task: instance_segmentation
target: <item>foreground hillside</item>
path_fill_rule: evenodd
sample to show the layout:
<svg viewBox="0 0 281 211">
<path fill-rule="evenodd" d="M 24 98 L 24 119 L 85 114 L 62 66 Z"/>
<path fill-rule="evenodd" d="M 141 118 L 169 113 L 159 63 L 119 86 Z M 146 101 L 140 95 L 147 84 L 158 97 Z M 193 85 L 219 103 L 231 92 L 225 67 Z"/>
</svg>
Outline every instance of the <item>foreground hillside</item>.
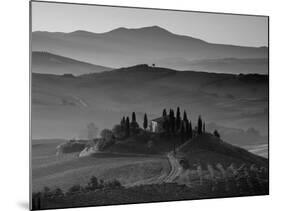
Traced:
<svg viewBox="0 0 281 211">
<path fill-rule="evenodd" d="M 66 195 L 62 195 L 57 198 L 47 197 L 40 200 L 36 197 L 33 199 L 34 207 L 39 208 L 38 205 L 39 203 L 41 209 L 51 209 L 81 207 L 95 206 L 128 204 L 137 203 L 165 202 L 169 201 L 190 200 L 202 199 L 234 197 L 264 195 L 268 194 L 268 190 L 266 191 L 252 192 L 251 190 L 247 190 L 244 192 L 234 192 L 236 191 L 226 192 L 221 184 L 220 188 L 218 190 L 211 192 L 209 187 L 204 187 L 190 188 L 182 185 L 178 185 L 174 183 L 167 183 L 169 184 L 151 185 L 147 185 L 135 187 L 127 188 L 119 188 L 98 190 L 89 192 L 80 192 L 72 194 Z"/>
<path fill-rule="evenodd" d="M 32 140 L 32 192 L 42 191 L 46 187 L 53 189 L 58 187 L 64 191 L 66 191 L 73 186 L 78 184 L 82 185 L 86 185 L 89 180 L 92 176 L 95 176 L 106 181 L 116 179 L 124 185 L 132 184 L 140 180 L 141 180 L 157 176 L 160 174 L 166 174 L 169 170 L 169 164 L 165 155 L 153 155 L 123 154 L 101 153 L 86 157 L 79 157 L 79 152 L 57 154 L 57 146 L 66 141 L 67 140 Z"/>
<path fill-rule="evenodd" d="M 33 181 L 35 185 L 33 188 L 32 203 L 33 209 L 40 209 L 85 206 L 96 206 L 112 204 L 119 204 L 153 202 L 176 200 L 184 200 L 208 198 L 264 195 L 268 194 L 268 160 L 264 158 L 257 156 L 241 148 L 228 144 L 212 134 L 206 133 L 196 136 L 177 148 L 175 155 L 177 159 L 172 162 L 170 152 L 168 155 L 170 168 L 160 155 L 159 158 L 159 150 L 154 156 L 148 155 L 133 154 L 133 151 L 116 153 L 119 149 L 115 147 L 115 153 L 98 153 L 90 157 L 82 158 L 77 158 L 59 163 L 47 163 L 33 170 Z M 41 179 L 40 184 L 44 184 L 45 189 L 36 187 L 36 183 L 39 177 Z M 39 148 L 41 142 L 35 141 L 33 146 Z M 165 151 L 172 150 L 173 147 L 166 145 Z M 122 146 L 126 151 L 128 142 L 124 142 Z M 156 143 L 155 149 L 161 146 L 161 143 Z M 130 143 L 137 143 L 137 141 L 131 140 Z M 141 147 L 140 143 L 136 148 Z M 49 182 L 53 179 L 53 183 Z"/>
<path fill-rule="evenodd" d="M 225 168 L 229 167 L 230 165 L 234 165 L 238 167 L 244 164 L 250 166 L 254 164 L 255 165 L 260 167 L 264 167 L 268 168 L 268 159 L 253 154 L 242 148 L 235 146 L 223 141 L 219 138 L 211 134 L 204 134 L 195 137 L 184 144 L 178 148 L 177 155 L 178 159 L 183 159 L 187 161 L 191 167 L 194 166 L 201 165 L 203 169 L 207 169 L 207 165 L 211 165 L 216 166 L 219 162 Z"/>
<path fill-rule="evenodd" d="M 104 128 L 112 128 L 114 123 L 118 122 L 122 116 L 136 110 L 137 119 L 142 119 L 145 112 L 149 111 L 148 119 L 158 118 L 162 108 L 169 108 L 179 106 L 187 111 L 189 119 L 194 120 L 201 114 L 209 121 L 230 128 L 239 128 L 243 129 L 254 128 L 262 134 L 267 135 L 268 105 L 268 75 L 239 75 L 184 71 L 177 71 L 169 69 L 139 65 L 100 73 L 84 75 L 76 77 L 68 77 L 45 74 L 32 74 L 32 109 L 33 137 L 38 138 L 47 137 L 62 137 L 69 138 L 78 137 L 81 131 L 92 121 L 100 130 Z M 245 141 L 231 139 L 231 143 L 248 145 L 259 139 L 259 144 L 268 142 L 266 138 L 244 138 Z"/>
<path fill-rule="evenodd" d="M 194 183 L 198 183 L 198 176 L 193 176 L 198 174 L 198 167 L 208 174 L 210 165 L 216 171 L 220 171 L 218 164 L 227 171 L 230 168 L 238 169 L 242 166 L 248 169 L 254 167 L 268 169 L 268 159 L 253 154 L 242 148 L 232 145 L 209 133 L 204 133 L 196 136 L 182 143 L 178 135 L 171 136 L 149 133 L 145 135 L 140 133 L 121 140 L 112 142 L 108 147 L 100 148 L 95 152 L 84 157 L 79 156 L 84 149 L 69 151 L 62 151 L 58 154 L 57 147 L 66 141 L 60 140 L 34 140 L 32 143 L 32 165 L 33 191 L 37 191 L 42 190 L 46 185 L 50 188 L 60 187 L 63 190 L 67 190 L 75 184 L 85 185 L 91 176 L 95 176 L 106 181 L 116 179 L 123 185 L 128 186 L 133 186 L 137 184 L 156 184 L 166 182 L 181 181 L 181 177 L 187 169 L 193 177 Z M 89 141 L 90 146 L 92 141 Z"/>
</svg>

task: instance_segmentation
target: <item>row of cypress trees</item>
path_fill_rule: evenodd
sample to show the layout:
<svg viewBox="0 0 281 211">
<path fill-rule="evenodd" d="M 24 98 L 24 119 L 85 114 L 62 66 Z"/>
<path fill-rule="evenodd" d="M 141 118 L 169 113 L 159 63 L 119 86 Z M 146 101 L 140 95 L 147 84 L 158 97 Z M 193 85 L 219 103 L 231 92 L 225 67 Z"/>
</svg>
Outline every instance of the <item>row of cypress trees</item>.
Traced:
<svg viewBox="0 0 281 211">
<path fill-rule="evenodd" d="M 139 128 L 139 126 L 136 120 L 136 116 L 135 112 L 132 112 L 131 122 L 129 116 L 125 117 L 125 115 L 121 120 L 120 125 L 122 130 L 125 131 L 125 134 L 127 137 L 134 133 L 136 133 Z"/>
<path fill-rule="evenodd" d="M 170 109 L 168 114 L 166 109 L 163 109 L 162 115 L 163 121 L 163 128 L 162 128 L 164 133 L 170 135 L 180 135 L 182 139 L 187 139 L 192 138 L 194 134 L 193 133 L 201 134 L 205 132 L 205 122 L 203 122 L 201 116 L 198 117 L 197 126 L 193 129 L 191 121 L 187 118 L 187 114 L 185 110 L 184 111 L 182 116 L 181 113 L 179 106 L 178 108 L 177 106 L 176 115 L 173 109 Z M 131 119 L 131 121 L 128 115 L 127 117 L 124 116 L 121 120 L 120 124 L 121 128 L 124 132 L 127 137 L 131 135 L 136 133 L 140 128 L 138 123 L 136 119 L 136 115 L 135 112 L 132 112 Z M 148 121 L 147 115 L 145 112 L 142 125 L 143 129 L 147 130 L 149 126 Z"/>
<path fill-rule="evenodd" d="M 191 120 L 188 120 L 187 115 L 185 110 L 184 109 L 183 116 L 182 118 L 181 113 L 179 106 L 178 108 L 177 106 L 176 115 L 174 114 L 174 110 L 172 109 L 169 110 L 169 114 L 168 115 L 166 109 L 164 109 L 162 113 L 162 118 L 163 116 L 164 120 L 163 126 L 164 132 L 171 134 L 180 134 L 186 138 L 192 138 L 194 129 L 193 131 Z M 203 123 L 201 116 L 199 116 L 196 129 L 195 131 L 199 134 L 201 134 L 205 132 L 205 122 Z"/>
</svg>

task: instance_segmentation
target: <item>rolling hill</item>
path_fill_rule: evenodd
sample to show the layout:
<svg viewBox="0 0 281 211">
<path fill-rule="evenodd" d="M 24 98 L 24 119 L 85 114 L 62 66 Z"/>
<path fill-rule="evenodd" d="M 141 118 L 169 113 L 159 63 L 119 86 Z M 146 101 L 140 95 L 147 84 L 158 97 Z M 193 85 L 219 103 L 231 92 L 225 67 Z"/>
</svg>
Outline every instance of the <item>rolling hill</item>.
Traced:
<svg viewBox="0 0 281 211">
<path fill-rule="evenodd" d="M 147 202 L 167 200 L 179 200 L 221 197 L 247 196 L 256 195 L 268 195 L 268 159 L 257 156 L 241 148 L 233 146 L 210 134 L 206 133 L 195 137 L 183 144 L 177 149 L 176 158 L 169 153 L 166 155 L 150 155 L 115 153 L 97 153 L 87 157 L 79 158 L 74 154 L 55 156 L 54 148 L 48 145 L 56 143 L 56 140 L 32 140 L 32 147 L 33 153 L 32 160 L 33 167 L 32 172 L 33 209 L 35 207 L 42 209 L 92 205 L 94 206 L 101 205 L 129 203 Z M 116 187 L 97 187 L 94 189 L 88 189 L 88 183 L 93 175 L 104 182 L 98 184 L 106 184 L 107 181 L 111 181 L 116 178 L 123 185 Z M 74 184 L 80 188 L 73 191 Z M 42 149 L 45 156 L 40 156 Z M 61 190 L 59 195 L 57 190 Z M 39 197 L 40 201 L 36 198 Z"/>
<path fill-rule="evenodd" d="M 179 106 L 187 111 L 188 117 L 193 122 L 197 121 L 198 115 L 202 115 L 207 124 L 212 122 L 230 128 L 241 128 L 245 130 L 249 128 L 255 128 L 262 136 L 268 134 L 268 75 L 243 75 L 223 74 L 189 71 L 176 71 L 171 69 L 146 66 L 145 64 L 98 73 L 83 75 L 71 78 L 57 75 L 32 73 L 32 122 L 34 138 L 71 138 L 79 136 L 79 131 L 86 127 L 88 123 L 93 122 L 101 130 L 105 128 L 111 128 L 120 121 L 121 117 L 130 115 L 132 111 L 136 112 L 138 122 L 142 124 L 143 116 L 146 111 L 149 120 L 160 116 L 164 108 L 175 108 Z M 242 145 L 255 144 L 255 138 L 244 143 L 240 140 L 230 139 L 231 143 Z M 259 138 L 257 143 L 268 143 L 265 137 L 263 142 Z"/>
<path fill-rule="evenodd" d="M 187 142 L 183 145 L 179 147 L 178 152 L 178 156 L 187 160 L 190 166 L 198 165 L 199 163 L 205 170 L 208 164 L 215 166 L 219 163 L 226 167 L 230 166 L 232 164 L 236 166 L 236 168 L 242 165 L 242 164 L 249 165 L 255 164 L 256 166 L 268 168 L 268 159 L 255 155 L 242 148 L 235 146 L 223 141 L 215 136 L 211 134 L 204 134 L 195 137 Z"/>
<path fill-rule="evenodd" d="M 103 153 L 91 155 L 93 156 L 79 158 L 77 153 L 66 153 L 58 155 L 56 153 L 56 147 L 60 144 L 65 142 L 65 140 L 48 140 L 32 140 L 32 192 L 43 190 L 42 189 L 47 186 L 51 188 L 59 187 L 64 190 L 66 190 L 76 184 L 86 185 L 90 178 L 93 176 L 106 180 L 118 179 L 123 184 L 133 183 L 141 179 L 157 176 L 160 172 L 169 172 L 169 164 L 165 156 L 159 155 L 143 155 L 105 154 Z"/>
<path fill-rule="evenodd" d="M 67 74 L 79 75 L 84 74 L 93 73 L 111 70 L 111 68 L 101 66 L 79 61 L 58 55 L 53 54 L 46 52 L 32 52 L 32 72 L 37 73 L 41 73 L 56 74 L 60 75 Z"/>
<path fill-rule="evenodd" d="M 158 26 L 151 26 L 136 29 L 118 28 L 108 32 L 102 33 L 94 33 L 80 30 L 69 33 L 56 32 L 36 31 L 32 33 L 32 51 L 45 51 L 86 62 L 112 67 L 119 68 L 123 66 L 131 66 L 137 64 L 145 63 L 149 64 L 156 63 L 157 66 L 162 66 L 182 70 L 186 70 L 190 69 L 230 73 L 236 72 L 253 73 L 261 73 L 266 74 L 268 71 L 268 47 L 248 47 L 208 43 L 208 42 L 188 36 L 174 34 Z M 230 58 L 238 59 L 227 64 L 224 60 Z"/>
</svg>

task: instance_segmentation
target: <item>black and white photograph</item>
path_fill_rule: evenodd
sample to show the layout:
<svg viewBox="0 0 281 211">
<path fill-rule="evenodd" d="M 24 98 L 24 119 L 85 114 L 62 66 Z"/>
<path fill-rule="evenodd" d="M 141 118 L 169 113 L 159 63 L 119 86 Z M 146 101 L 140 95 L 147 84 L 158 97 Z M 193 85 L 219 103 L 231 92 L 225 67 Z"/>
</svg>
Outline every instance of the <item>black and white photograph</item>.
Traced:
<svg viewBox="0 0 281 211">
<path fill-rule="evenodd" d="M 31 209 L 36 210 L 145 203 L 220 198 L 269 195 L 269 17 L 261 15 L 237 14 L 114 6 L 36 1 L 30 1 L 30 99 L 31 128 L 30 141 L 30 181 Z"/>
</svg>

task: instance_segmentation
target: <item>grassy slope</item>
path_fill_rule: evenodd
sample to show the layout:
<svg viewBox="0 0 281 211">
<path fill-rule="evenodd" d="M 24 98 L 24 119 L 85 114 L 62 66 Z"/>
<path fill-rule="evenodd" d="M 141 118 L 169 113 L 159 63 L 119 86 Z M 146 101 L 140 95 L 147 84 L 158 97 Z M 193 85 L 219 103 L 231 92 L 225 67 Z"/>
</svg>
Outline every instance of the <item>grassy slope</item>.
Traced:
<svg viewBox="0 0 281 211">
<path fill-rule="evenodd" d="M 143 131 L 136 135 L 131 135 L 131 137 L 127 138 L 126 139 L 117 141 L 114 145 L 112 145 L 105 149 L 105 151 L 111 152 L 126 153 L 149 154 L 161 154 L 163 155 L 172 150 L 174 146 L 174 143 L 177 143 L 177 145 L 180 145 L 180 138 L 178 137 L 169 137 L 163 134 L 158 134 L 156 133 L 146 132 Z"/>
<path fill-rule="evenodd" d="M 182 109 L 186 109 L 189 119 L 194 121 L 200 113 L 208 122 L 214 122 L 231 127 L 244 128 L 254 127 L 263 133 L 267 133 L 267 102 L 268 94 L 267 90 L 268 80 L 267 76 L 261 76 L 261 80 L 239 78 L 234 75 L 203 73 L 186 71 L 182 72 L 161 68 L 154 68 L 143 66 L 138 66 L 73 78 L 66 78 L 58 76 L 38 74 L 33 74 L 32 79 L 32 103 L 33 108 L 32 113 L 34 133 L 35 137 L 74 137 L 90 122 L 94 122 L 100 129 L 107 128 L 111 128 L 115 122 L 119 122 L 123 115 L 129 115 L 132 111 L 136 111 L 137 119 L 141 124 L 144 112 L 148 112 L 148 118 L 151 119 L 159 116 L 163 108 L 175 108 L 179 105 Z M 84 107 L 79 100 L 83 100 L 88 105 Z M 53 134 L 49 134 L 50 129 Z M 59 130 L 56 128 L 64 128 Z"/>
<path fill-rule="evenodd" d="M 33 185 L 33 192 L 41 190 L 44 186 L 48 186 L 52 188 L 59 187 L 65 190 L 77 183 L 78 184 L 85 185 L 89 180 L 91 176 L 97 176 L 98 178 L 107 180 L 114 179 L 118 179 L 124 184 L 132 183 L 138 180 L 155 176 L 169 171 L 169 167 L 167 159 L 163 156 L 126 155 L 98 154 L 91 157 L 78 158 L 77 153 L 64 154 L 57 156 L 55 154 L 55 147 L 59 142 L 44 143 L 36 141 L 33 141 L 32 173 Z"/>
<path fill-rule="evenodd" d="M 116 179 L 120 180 L 122 184 L 129 184 L 141 180 L 156 176 L 169 171 L 169 165 L 164 153 L 173 150 L 172 140 L 159 135 L 155 135 L 146 140 L 144 137 L 132 137 L 124 141 L 121 141 L 105 150 L 109 153 L 96 154 L 91 157 L 78 158 L 78 153 L 69 153 L 56 156 L 55 146 L 62 140 L 48 142 L 38 141 L 33 141 L 33 185 L 34 191 L 42 189 L 45 186 L 53 187 L 57 186 L 65 190 L 75 184 L 85 185 L 89 178 L 93 175 L 106 180 Z M 254 164 L 267 167 L 268 163 L 267 159 L 255 155 L 241 148 L 234 146 L 222 141 L 211 134 L 205 134 L 195 137 L 178 148 L 177 157 L 187 160 L 192 168 L 199 164 L 205 169 L 207 164 L 215 166 L 219 163 L 226 167 L 233 163 L 237 167 L 244 163 L 249 165 Z M 153 146 L 148 148 L 147 143 L 148 139 L 153 141 Z M 129 153 L 126 155 L 119 153 Z M 140 153 L 147 154 L 142 156 Z M 138 153 L 139 155 L 132 153 Z"/>
<path fill-rule="evenodd" d="M 253 154 L 244 149 L 241 148 L 222 141 L 222 140 L 210 134 L 202 134 L 204 135 L 197 136 L 187 142 L 178 149 L 178 157 L 185 158 L 189 162 L 192 167 L 196 165 L 201 164 L 204 169 L 208 163 L 214 166 L 220 162 L 224 167 L 228 167 L 232 163 L 238 167 L 244 163 L 249 165 L 254 164 L 258 166 L 262 166 L 267 167 L 268 165 L 268 160 L 262 157 Z"/>
<path fill-rule="evenodd" d="M 143 185 L 125 188 L 107 189 L 102 189 L 91 192 L 81 192 L 71 195 L 66 195 L 62 198 L 48 199 L 44 198 L 41 202 L 41 208 L 55 208 L 85 206 L 91 206 L 115 204 L 150 202 L 193 199 L 221 197 L 257 195 L 263 195 L 268 194 L 268 181 L 265 181 L 262 187 L 251 187 L 242 182 L 242 186 L 237 186 L 237 181 L 231 180 L 228 184 L 231 188 L 226 190 L 225 179 L 218 179 L 214 190 L 213 187 L 214 183 L 206 177 L 203 184 L 199 184 L 198 174 L 193 169 L 190 177 L 193 186 L 189 187 L 173 183 L 168 183 L 148 185 Z M 107 180 L 118 179 L 121 183 L 126 184 L 156 176 L 169 171 L 166 160 L 161 156 L 124 154 L 100 153 L 92 156 L 78 159 L 74 157 L 70 160 L 35 169 L 33 172 L 35 177 L 40 178 L 35 181 L 53 188 L 57 186 L 65 190 L 74 184 L 84 185 L 88 181 L 90 176 L 94 175 L 100 178 Z M 252 154 L 241 148 L 229 144 L 210 134 L 205 134 L 195 137 L 187 142 L 177 149 L 177 157 L 187 159 L 192 166 L 200 163 L 204 171 L 206 168 L 206 164 L 211 164 L 214 166 L 219 162 L 225 167 L 233 163 L 237 166 L 243 163 L 250 165 L 254 163 L 258 166 L 262 166 L 267 167 L 267 159 Z M 137 138 L 132 138 L 126 141 L 136 143 Z M 39 190 L 35 183 L 34 191 Z M 164 145 L 167 140 L 162 139 Z M 127 146 L 125 141 L 122 146 Z M 141 146 L 140 142 L 137 147 Z M 36 144 L 37 149 L 39 144 Z"/>
<path fill-rule="evenodd" d="M 268 194 L 268 190 L 254 193 L 250 191 L 241 192 L 229 191 L 227 193 L 221 185 L 217 190 L 212 192 L 209 186 L 202 186 L 194 188 L 190 188 L 186 186 L 180 185 L 173 183 L 165 183 L 162 184 L 138 186 L 127 188 L 100 190 L 92 192 L 70 195 L 60 199 L 50 200 L 41 200 L 41 208 L 59 208 L 76 207 L 91 206 L 112 205 L 134 203 L 161 202 L 165 201 L 186 200 L 212 198 L 223 197 L 221 198 L 230 197 L 244 196 L 259 195 L 264 195 Z"/>
</svg>

